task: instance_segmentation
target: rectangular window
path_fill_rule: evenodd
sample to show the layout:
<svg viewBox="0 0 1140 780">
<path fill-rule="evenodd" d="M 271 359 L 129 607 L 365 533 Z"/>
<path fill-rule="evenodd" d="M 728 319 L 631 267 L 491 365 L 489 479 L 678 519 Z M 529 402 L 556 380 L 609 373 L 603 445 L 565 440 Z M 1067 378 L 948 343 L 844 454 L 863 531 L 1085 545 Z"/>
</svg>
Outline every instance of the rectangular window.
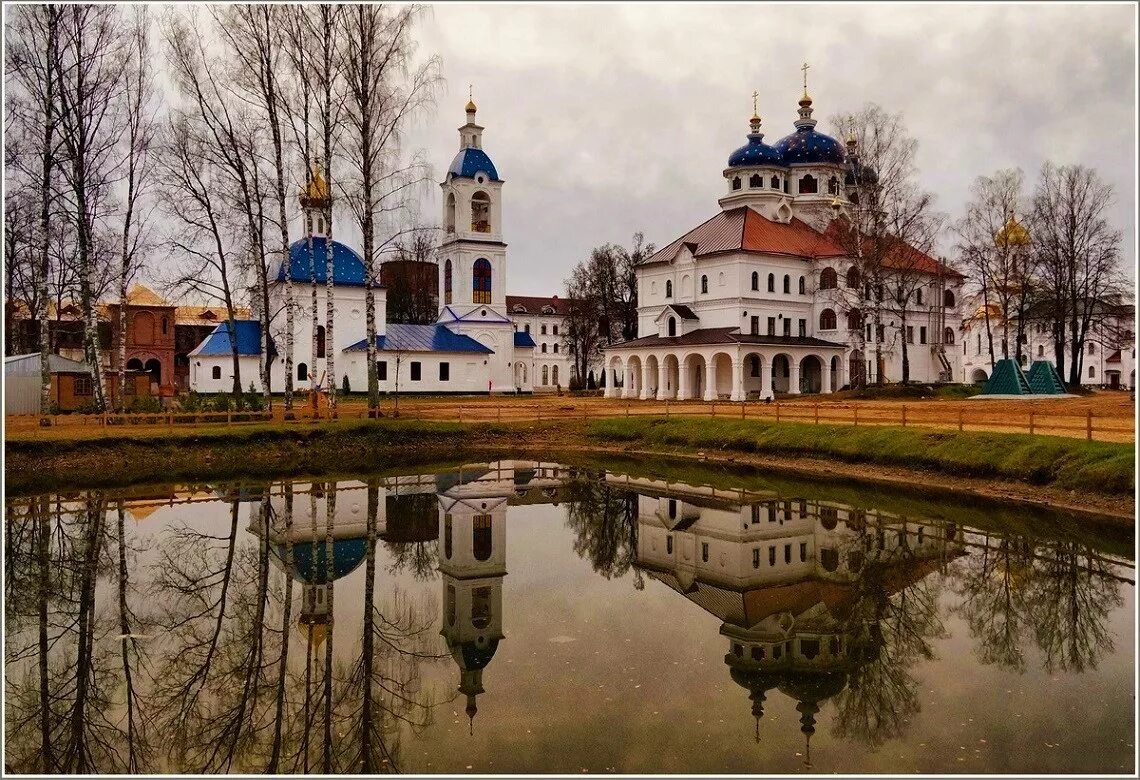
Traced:
<svg viewBox="0 0 1140 780">
<path fill-rule="evenodd" d="M 671 535 L 667 535 L 666 544 L 667 554 L 673 554 L 673 538 Z"/>
<path fill-rule="evenodd" d="M 866 328 L 866 339 L 869 343 L 872 339 L 872 325 L 867 323 Z"/>
<path fill-rule="evenodd" d="M 798 333 L 799 337 L 803 338 L 807 336 L 807 319 L 798 319 Z"/>
<path fill-rule="evenodd" d="M 702 543 L 702 561 L 707 563 L 709 559 L 709 547 L 708 543 Z"/>
<path fill-rule="evenodd" d="M 877 325 L 877 332 L 876 341 L 880 343 L 885 342 L 885 326 L 881 325 Z"/>
<path fill-rule="evenodd" d="M 531 331 L 531 327 L 529 323 L 525 324 L 524 328 L 526 333 L 529 334 Z"/>
<path fill-rule="evenodd" d="M 800 542 L 800 562 L 806 562 L 807 558 L 807 542 Z"/>
<path fill-rule="evenodd" d="M 379 381 L 387 381 L 387 361 L 386 360 L 382 361 L 377 361 L 377 375 Z"/>
<path fill-rule="evenodd" d="M 786 564 L 790 564 L 792 557 L 792 548 L 791 544 L 785 544 L 784 549 L 784 560 Z"/>
<path fill-rule="evenodd" d="M 418 361 L 412 361 L 410 364 L 410 375 L 411 381 L 421 381 L 421 363 Z"/>
<path fill-rule="evenodd" d="M 906 340 L 908 344 L 914 344 L 914 331 L 913 326 L 906 326 Z"/>
<path fill-rule="evenodd" d="M 450 366 L 448 362 L 441 362 L 439 365 L 439 381 L 449 381 L 450 375 Z"/>
<path fill-rule="evenodd" d="M 552 326 L 552 335 L 556 335 L 555 336 L 559 335 L 559 328 L 556 324 Z"/>
<path fill-rule="evenodd" d="M 776 562 L 776 550 L 775 546 L 769 546 L 768 551 L 768 558 L 770 566 L 774 566 Z"/>
<path fill-rule="evenodd" d="M 919 339 L 919 344 L 927 344 L 927 328 L 924 326 L 920 326 Z"/>
<path fill-rule="evenodd" d="M 750 331 L 751 335 L 759 335 L 759 326 L 760 318 L 757 316 L 752 316 L 750 319 Z"/>
<path fill-rule="evenodd" d="M 755 504 L 750 507 L 751 513 L 751 523 L 756 524 L 760 522 L 760 509 L 761 509 L 759 504 Z"/>
<path fill-rule="evenodd" d="M 74 395 L 79 396 L 89 396 L 93 395 L 93 386 L 91 377 L 80 376 L 75 378 L 74 383 Z"/>
<path fill-rule="evenodd" d="M 776 317 L 769 317 L 767 320 L 767 335 L 772 336 L 776 336 Z"/>
<path fill-rule="evenodd" d="M 760 565 L 760 548 L 753 548 L 752 564 L 754 569 L 758 569 Z"/>
<path fill-rule="evenodd" d="M 784 337 L 791 337 L 791 322 L 790 318 L 783 319 L 783 333 Z"/>
</svg>

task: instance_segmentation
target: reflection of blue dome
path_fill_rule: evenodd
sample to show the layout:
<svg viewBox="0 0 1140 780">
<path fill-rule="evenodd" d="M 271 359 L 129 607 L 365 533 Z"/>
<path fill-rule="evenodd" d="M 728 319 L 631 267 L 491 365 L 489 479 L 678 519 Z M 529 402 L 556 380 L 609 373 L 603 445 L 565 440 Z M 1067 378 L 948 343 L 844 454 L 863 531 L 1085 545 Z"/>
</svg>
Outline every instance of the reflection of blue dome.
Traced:
<svg viewBox="0 0 1140 780">
<path fill-rule="evenodd" d="M 784 165 L 816 163 L 843 164 L 845 160 L 845 152 L 839 141 L 827 135 L 817 132 L 812 127 L 801 127 L 791 134 L 777 141 L 774 147 L 781 157 Z"/>
<path fill-rule="evenodd" d="M 364 263 L 360 256 L 347 246 L 333 239 L 332 244 L 334 271 L 333 280 L 336 285 L 353 285 L 364 286 Z M 306 240 L 302 239 L 293 243 L 290 247 L 290 270 L 292 281 L 302 283 L 310 283 L 314 281 L 310 274 L 310 259 Z M 323 285 L 326 281 L 326 237 L 313 236 L 312 240 L 313 260 L 316 282 Z M 285 269 L 283 265 L 278 270 L 277 281 L 285 281 Z"/>
<path fill-rule="evenodd" d="M 326 543 L 324 539 L 318 539 L 315 543 L 311 541 L 294 544 L 292 549 L 293 559 L 292 578 L 311 584 L 327 584 L 326 561 Z M 334 540 L 333 545 L 333 580 L 340 579 L 357 568 L 367 555 L 367 540 L 363 538 Z M 285 544 L 278 544 L 275 549 L 276 554 L 284 562 L 288 556 Z"/>
<path fill-rule="evenodd" d="M 482 149 L 471 147 L 459 150 L 448 169 L 448 173 L 459 177 L 472 178 L 479 172 L 484 172 L 491 181 L 499 181 L 497 171 L 489 156 Z"/>
<path fill-rule="evenodd" d="M 747 135 L 748 143 L 734 151 L 728 158 L 728 167 L 758 166 L 767 165 L 779 166 L 783 164 L 781 154 L 773 147 L 762 142 L 762 133 L 751 133 Z"/>
<path fill-rule="evenodd" d="M 485 648 L 478 648 L 474 642 L 466 642 L 452 648 L 452 654 L 462 670 L 471 671 L 485 668 L 491 661 L 497 649 L 499 639 L 491 639 Z"/>
</svg>

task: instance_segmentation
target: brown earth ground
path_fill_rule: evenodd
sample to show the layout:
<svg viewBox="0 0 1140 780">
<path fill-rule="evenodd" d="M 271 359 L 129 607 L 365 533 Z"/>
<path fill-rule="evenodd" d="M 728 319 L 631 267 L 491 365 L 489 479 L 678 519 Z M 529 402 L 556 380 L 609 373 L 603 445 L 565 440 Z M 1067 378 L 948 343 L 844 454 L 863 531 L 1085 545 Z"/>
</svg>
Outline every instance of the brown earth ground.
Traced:
<svg viewBox="0 0 1140 780">
<path fill-rule="evenodd" d="M 936 399 L 880 400 L 843 399 L 826 401 L 824 396 L 799 396 L 773 403 L 756 402 L 668 402 L 610 399 L 594 396 L 539 394 L 531 396 L 407 396 L 396 399 L 387 396 L 381 399 L 381 414 L 400 418 L 470 422 L 581 419 L 631 415 L 695 415 L 861 425 L 902 425 L 973 431 L 990 431 L 1090 438 L 1096 441 L 1136 442 L 1136 406 L 1131 393 L 1123 391 L 1103 391 L 1080 397 L 1021 401 L 1005 399 L 948 400 Z M 123 434 L 125 429 L 142 434 L 154 434 L 171 428 L 170 420 L 152 415 L 137 415 L 137 423 L 126 426 L 105 426 L 100 415 L 59 415 L 51 428 L 41 428 L 36 417 L 6 417 L 6 439 L 82 439 Z M 339 400 L 337 416 L 343 420 L 367 417 L 367 401 L 357 395 Z M 310 425 L 329 416 L 323 402 L 316 414 L 303 396 L 297 402 L 295 425 Z M 211 414 L 210 425 L 227 425 L 227 413 Z M 284 421 L 283 401 L 274 399 L 274 419 Z"/>
</svg>

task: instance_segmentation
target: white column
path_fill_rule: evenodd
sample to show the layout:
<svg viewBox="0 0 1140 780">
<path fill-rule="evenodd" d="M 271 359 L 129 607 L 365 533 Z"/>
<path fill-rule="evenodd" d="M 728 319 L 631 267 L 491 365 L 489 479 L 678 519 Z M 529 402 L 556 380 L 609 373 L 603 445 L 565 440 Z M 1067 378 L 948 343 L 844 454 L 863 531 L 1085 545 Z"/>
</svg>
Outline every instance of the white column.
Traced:
<svg viewBox="0 0 1140 780">
<path fill-rule="evenodd" d="M 829 394 L 832 392 L 831 381 L 831 376 L 830 359 L 824 359 L 823 366 L 821 373 L 821 394 Z"/>
<path fill-rule="evenodd" d="M 641 377 L 638 397 L 641 401 L 649 398 L 649 388 L 652 381 L 650 376 L 651 372 L 648 365 L 647 360 L 643 360 L 641 366 Z"/>
<path fill-rule="evenodd" d="M 706 360 L 705 366 L 704 377 L 705 386 L 703 396 L 703 400 L 708 401 L 713 401 L 717 400 L 717 376 L 715 360 Z"/>
<path fill-rule="evenodd" d="M 656 391 L 656 400 L 664 400 L 667 392 L 666 388 L 667 374 L 666 362 L 664 358 L 666 356 L 661 356 L 658 365 L 658 379 Z"/>
<path fill-rule="evenodd" d="M 628 399 L 632 397 L 633 372 L 628 361 L 624 364 L 623 385 L 621 392 L 621 398 Z"/>
<path fill-rule="evenodd" d="M 773 371 L 772 360 L 770 356 L 764 356 L 762 360 L 761 371 L 761 395 L 762 399 L 769 399 L 774 397 L 773 384 Z"/>
<path fill-rule="evenodd" d="M 607 382 L 604 395 L 607 398 L 613 398 L 618 397 L 618 394 L 616 386 L 616 371 L 612 366 L 604 370 L 607 372 Z"/>
<path fill-rule="evenodd" d="M 745 361 L 734 361 L 732 365 L 733 377 L 733 389 L 731 397 L 731 401 L 740 401 L 744 400 L 744 381 L 743 374 Z"/>
<path fill-rule="evenodd" d="M 792 395 L 799 394 L 800 390 L 799 386 L 800 382 L 800 364 L 798 359 L 792 358 L 789 362 L 790 372 L 788 393 Z"/>
<path fill-rule="evenodd" d="M 688 400 L 690 393 L 690 373 L 692 369 L 683 362 L 678 362 L 678 385 L 677 400 Z"/>
</svg>

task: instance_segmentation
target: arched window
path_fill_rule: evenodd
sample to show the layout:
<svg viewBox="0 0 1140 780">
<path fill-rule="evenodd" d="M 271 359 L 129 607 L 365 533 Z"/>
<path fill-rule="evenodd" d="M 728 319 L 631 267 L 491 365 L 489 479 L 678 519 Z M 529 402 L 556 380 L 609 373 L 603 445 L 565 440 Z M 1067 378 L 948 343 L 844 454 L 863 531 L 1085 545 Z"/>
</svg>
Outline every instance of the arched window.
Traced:
<svg viewBox="0 0 1140 780">
<path fill-rule="evenodd" d="M 708 279 L 707 275 L 701 275 L 701 294 L 708 294 Z"/>
<path fill-rule="evenodd" d="M 953 291 L 948 289 L 944 291 L 944 300 L 943 305 L 948 308 L 953 308 L 956 304 L 955 297 Z"/>
<path fill-rule="evenodd" d="M 559 344 L 554 342 L 553 347 L 553 353 L 558 355 L 559 351 Z"/>
<path fill-rule="evenodd" d="M 780 179 L 776 176 L 772 176 L 770 181 L 770 185 L 772 189 L 780 189 Z"/>
<path fill-rule="evenodd" d="M 799 181 L 799 185 L 798 192 L 801 194 L 815 194 L 818 190 L 817 180 L 809 174 L 802 177 Z"/>
<path fill-rule="evenodd" d="M 798 281 L 798 293 L 803 296 L 806 292 L 806 286 L 805 277 L 801 276 Z"/>
<path fill-rule="evenodd" d="M 213 379 L 221 379 L 221 370 L 220 366 L 213 366 L 212 369 L 211 375 Z"/>
<path fill-rule="evenodd" d="M 762 177 L 758 174 L 752 174 L 749 179 L 749 184 L 750 188 L 761 188 L 763 185 L 763 181 Z"/>
<path fill-rule="evenodd" d="M 452 291 L 453 287 L 452 282 L 452 260 L 446 259 L 444 267 L 444 292 L 445 304 L 452 304 Z"/>
<path fill-rule="evenodd" d="M 847 312 L 847 326 L 848 330 L 856 331 L 861 329 L 862 323 L 861 311 L 857 309 L 853 309 Z"/>
<path fill-rule="evenodd" d="M 823 269 L 820 276 L 819 289 L 824 290 L 833 289 L 837 288 L 837 272 L 832 268 L 828 267 Z"/>
<path fill-rule="evenodd" d="M 759 275 L 757 271 L 753 271 L 751 275 L 751 288 L 754 292 L 759 290 Z"/>
<path fill-rule="evenodd" d="M 665 290 L 665 298 L 671 298 L 673 294 L 673 286 L 671 280 L 667 280 Z"/>
<path fill-rule="evenodd" d="M 1096 374 L 1096 370 L 1094 366 L 1089 366 L 1089 378 L 1095 378 Z"/>
<path fill-rule="evenodd" d="M 835 311 L 829 308 L 821 311 L 819 321 L 819 326 L 821 330 L 832 330 L 837 329 L 837 317 Z"/>
<path fill-rule="evenodd" d="M 547 353 L 547 344 L 548 343 L 544 342 L 541 345 L 540 350 L 543 354 Z"/>
<path fill-rule="evenodd" d="M 446 209 L 446 232 L 450 234 L 455 232 L 456 212 L 456 201 L 454 193 L 449 193 L 447 198 Z"/>
<path fill-rule="evenodd" d="M 770 273 L 768 276 L 767 291 L 770 292 L 775 292 L 775 275 Z"/>
<path fill-rule="evenodd" d="M 555 385 L 559 385 L 558 369 L 558 365 L 553 365 L 551 372 L 551 383 Z M 555 345 L 555 351 L 557 351 L 557 345 Z"/>
<path fill-rule="evenodd" d="M 471 224 L 471 228 L 472 232 L 488 233 L 491 232 L 490 219 L 490 197 L 486 192 L 480 191 L 472 195 L 471 204 L 472 213 Z"/>
<path fill-rule="evenodd" d="M 741 181 L 740 177 L 734 177 L 731 183 L 731 187 L 733 191 L 740 190 L 741 188 Z"/>
<path fill-rule="evenodd" d="M 308 371 L 307 364 L 303 362 L 297 364 L 297 381 L 307 381 L 308 377 Z"/>
<path fill-rule="evenodd" d="M 168 335 L 168 319 L 165 315 L 161 319 L 161 331 L 163 335 Z"/>
<path fill-rule="evenodd" d="M 485 561 L 489 559 L 492 551 L 493 538 L 492 533 L 492 516 L 488 514 L 477 514 L 473 516 L 472 537 L 472 543 L 474 558 L 479 561 Z"/>
<path fill-rule="evenodd" d="M 833 176 L 829 179 L 828 184 L 828 193 L 832 195 L 837 196 L 839 192 L 839 183 L 837 178 Z"/>
<path fill-rule="evenodd" d="M 473 303 L 482 304 L 491 304 L 492 278 L 492 270 L 490 262 L 484 258 L 478 258 L 473 265 L 473 280 L 472 284 L 473 296 Z"/>
<path fill-rule="evenodd" d="M 916 302 L 919 306 L 923 304 L 923 289 L 920 287 L 916 289 Z"/>
<path fill-rule="evenodd" d="M 318 325 L 317 330 L 317 351 L 316 358 L 324 358 L 326 355 L 326 345 L 325 326 L 321 325 Z"/>
<path fill-rule="evenodd" d="M 543 365 L 542 370 L 542 385 L 546 387 L 549 383 L 549 365 Z"/>
<path fill-rule="evenodd" d="M 676 319 L 673 317 L 669 317 L 667 325 L 667 333 L 670 338 L 676 336 Z"/>
<path fill-rule="evenodd" d="M 783 290 L 784 294 L 790 294 L 790 288 L 791 290 L 790 281 L 790 276 L 786 274 L 783 278 Z"/>
<path fill-rule="evenodd" d="M 857 267 L 851 265 L 846 274 L 846 286 L 850 289 L 857 289 L 860 287 L 861 283 L 860 275 Z"/>
<path fill-rule="evenodd" d="M 955 333 L 953 328 L 947 327 L 944 331 L 944 343 L 948 345 L 953 345 L 955 342 Z"/>
<path fill-rule="evenodd" d="M 1044 345 L 1038 345 L 1037 356 L 1040 357 L 1044 357 Z"/>
</svg>

